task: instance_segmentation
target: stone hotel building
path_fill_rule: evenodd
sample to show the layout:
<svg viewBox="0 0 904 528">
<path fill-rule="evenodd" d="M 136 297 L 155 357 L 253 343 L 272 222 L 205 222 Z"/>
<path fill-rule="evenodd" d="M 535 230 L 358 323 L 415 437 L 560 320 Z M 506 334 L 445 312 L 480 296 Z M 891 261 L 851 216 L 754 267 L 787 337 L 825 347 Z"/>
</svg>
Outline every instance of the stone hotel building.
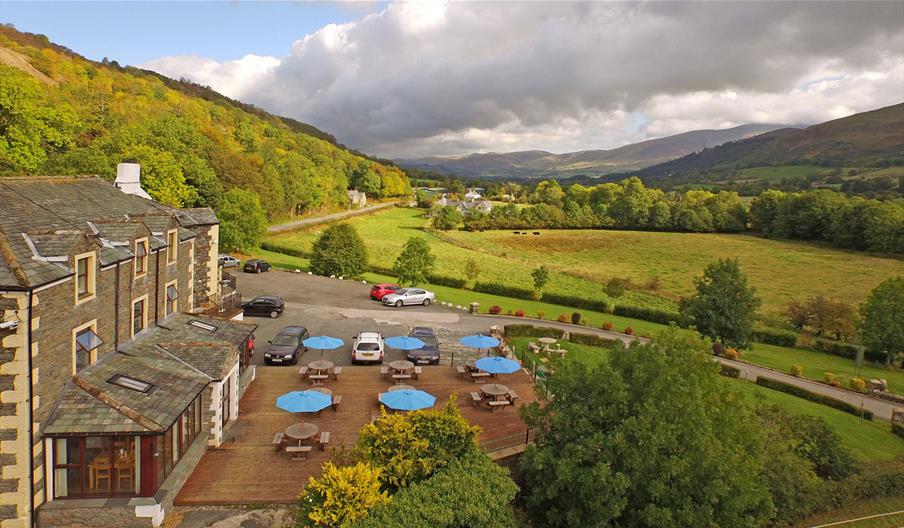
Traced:
<svg viewBox="0 0 904 528">
<path fill-rule="evenodd" d="M 115 185 L 99 178 L 0 178 L 0 452 L 0 524 L 2 528 L 72 526 L 158 527 L 176 494 L 206 449 L 218 446 L 238 412 L 241 393 L 254 376 L 249 341 L 256 326 L 224 317 L 225 300 L 236 294 L 224 286 L 218 264 L 218 220 L 211 209 L 173 209 L 149 200 L 140 188 L 137 165 L 122 164 Z"/>
</svg>

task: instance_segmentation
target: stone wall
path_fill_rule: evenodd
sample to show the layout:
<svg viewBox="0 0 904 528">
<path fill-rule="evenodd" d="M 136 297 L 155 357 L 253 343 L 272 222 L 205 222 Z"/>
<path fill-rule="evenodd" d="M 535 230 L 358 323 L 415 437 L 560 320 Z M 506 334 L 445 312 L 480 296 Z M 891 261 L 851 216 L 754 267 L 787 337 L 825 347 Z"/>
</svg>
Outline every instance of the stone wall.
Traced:
<svg viewBox="0 0 904 528">
<path fill-rule="evenodd" d="M 216 298 L 220 292 L 220 269 L 218 261 L 219 256 L 218 249 L 219 225 L 193 227 L 192 229 L 198 236 L 195 240 L 194 299 L 195 305 L 200 305 L 206 302 L 212 297 Z"/>
</svg>

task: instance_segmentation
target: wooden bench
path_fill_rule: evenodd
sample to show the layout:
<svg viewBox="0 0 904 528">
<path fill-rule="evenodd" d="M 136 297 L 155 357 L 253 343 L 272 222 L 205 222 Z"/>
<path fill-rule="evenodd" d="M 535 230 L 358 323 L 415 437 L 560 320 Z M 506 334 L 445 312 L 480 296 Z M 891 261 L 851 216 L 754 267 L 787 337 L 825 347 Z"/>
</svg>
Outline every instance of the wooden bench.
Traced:
<svg viewBox="0 0 904 528">
<path fill-rule="evenodd" d="M 514 390 L 509 390 L 507 397 L 508 400 L 513 406 L 518 398 L 518 396 Z"/>
<path fill-rule="evenodd" d="M 481 396 L 478 392 L 470 392 L 470 396 L 473 404 L 476 407 L 478 407 L 482 401 L 482 397 Z"/>
<path fill-rule="evenodd" d="M 298 373 L 302 378 L 306 376 L 308 372 L 309 368 L 310 367 L 304 366 L 303 366 L 299 369 Z"/>
<path fill-rule="evenodd" d="M 498 409 L 502 408 L 513 404 L 507 400 L 495 400 L 493 401 L 489 401 L 488 403 L 490 407 L 492 412 L 494 412 Z"/>
<path fill-rule="evenodd" d="M 334 395 L 333 397 L 332 395 L 332 400 L 331 404 L 334 411 L 337 411 L 342 399 L 342 395 Z"/>
<path fill-rule="evenodd" d="M 535 354 L 540 352 L 541 351 L 541 347 L 535 343 L 533 342 L 529 342 L 528 345 L 529 349 Z"/>
<path fill-rule="evenodd" d="M 329 443 L 330 439 L 330 432 L 321 432 L 319 441 L 319 445 L 321 449 L 321 451 L 325 451 L 326 447 Z"/>
<path fill-rule="evenodd" d="M 422 367 L 418 366 L 415 366 L 413 370 L 413 378 L 417 380 L 422 373 Z"/>
<path fill-rule="evenodd" d="M 464 367 L 460 365 L 456 367 L 456 370 L 459 378 L 463 378 L 466 372 Z"/>
<path fill-rule="evenodd" d="M 329 376 L 325 374 L 313 374 L 307 377 L 309 378 L 307 379 L 311 380 L 312 384 L 318 385 L 323 383 L 323 381 L 327 380 Z"/>
<path fill-rule="evenodd" d="M 338 381 L 338 378 L 342 371 L 342 367 L 335 367 L 332 374 L 334 380 Z"/>
<path fill-rule="evenodd" d="M 474 382 L 477 383 L 485 381 L 484 378 L 486 378 L 490 377 L 490 374 L 486 372 L 473 372 L 470 374 Z"/>
<path fill-rule="evenodd" d="M 291 460 L 306 460 L 306 454 L 312 451 L 312 446 L 288 446 L 284 449 L 288 453 L 296 454 Z"/>
<path fill-rule="evenodd" d="M 389 369 L 388 366 L 381 366 L 380 371 L 380 373 L 381 377 L 385 378 L 389 373 Z"/>
<path fill-rule="evenodd" d="M 397 383 L 401 382 L 403 380 L 407 380 L 412 378 L 412 375 L 408 374 L 395 374 L 391 376 L 396 382 Z"/>
<path fill-rule="evenodd" d="M 281 450 L 283 443 L 285 439 L 285 435 L 284 432 L 279 432 L 275 434 L 271 443 L 275 447 L 277 451 Z"/>
</svg>

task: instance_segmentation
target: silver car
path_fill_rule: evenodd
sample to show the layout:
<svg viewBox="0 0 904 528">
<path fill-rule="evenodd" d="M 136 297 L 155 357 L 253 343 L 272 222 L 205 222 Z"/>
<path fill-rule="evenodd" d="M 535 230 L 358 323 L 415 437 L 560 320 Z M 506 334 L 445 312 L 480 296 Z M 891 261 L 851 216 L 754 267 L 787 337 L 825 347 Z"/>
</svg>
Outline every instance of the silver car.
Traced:
<svg viewBox="0 0 904 528">
<path fill-rule="evenodd" d="M 435 293 L 419 288 L 406 288 L 398 290 L 393 293 L 385 295 L 382 299 L 383 305 L 401 307 L 404 305 L 420 305 L 427 306 L 435 301 Z"/>
<path fill-rule="evenodd" d="M 230 255 L 224 254 L 220 254 L 218 258 L 219 264 L 225 268 L 232 267 L 236 267 L 240 265 L 240 260 Z"/>
</svg>

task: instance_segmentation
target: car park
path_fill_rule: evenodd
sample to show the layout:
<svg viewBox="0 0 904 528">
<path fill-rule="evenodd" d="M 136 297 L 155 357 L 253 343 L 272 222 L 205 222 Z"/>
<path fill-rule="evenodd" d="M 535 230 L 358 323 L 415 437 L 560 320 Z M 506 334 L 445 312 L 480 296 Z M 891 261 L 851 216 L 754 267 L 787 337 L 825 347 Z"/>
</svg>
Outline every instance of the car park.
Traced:
<svg viewBox="0 0 904 528">
<path fill-rule="evenodd" d="M 402 287 L 396 284 L 391 284 L 383 283 L 381 284 L 376 284 L 371 288 L 370 295 L 372 299 L 380 301 L 384 296 L 389 294 L 394 293 Z"/>
<path fill-rule="evenodd" d="M 285 310 L 285 304 L 282 298 L 277 296 L 261 296 L 253 299 L 242 304 L 243 314 L 250 315 L 267 316 L 273 318 L 278 317 Z"/>
<path fill-rule="evenodd" d="M 364 331 L 358 333 L 353 340 L 352 351 L 352 365 L 361 362 L 382 363 L 384 356 L 384 348 L 383 337 L 381 333 Z"/>
<path fill-rule="evenodd" d="M 383 304 L 389 306 L 401 307 L 405 305 L 420 305 L 427 306 L 435 301 L 435 293 L 419 288 L 404 288 L 390 294 L 385 295 L 382 299 Z"/>
<path fill-rule="evenodd" d="M 418 365 L 438 365 L 440 360 L 440 355 L 438 343 L 434 330 L 428 327 L 415 327 L 410 331 L 409 336 L 419 338 L 424 344 L 423 348 L 407 351 L 407 360 Z"/>
<path fill-rule="evenodd" d="M 243 271 L 247 273 L 260 273 L 271 270 L 272 266 L 267 261 L 260 259 L 251 259 L 245 262 L 243 267 Z"/>
<path fill-rule="evenodd" d="M 220 254 L 218 257 L 218 261 L 220 265 L 224 267 L 224 268 L 235 267 L 239 266 L 240 260 L 230 255 L 224 254 Z"/>
<path fill-rule="evenodd" d="M 291 326 L 281 329 L 277 335 L 270 341 L 264 354 L 264 360 L 266 364 L 296 364 L 301 354 L 306 350 L 303 344 L 303 340 L 309 337 L 308 330 L 302 326 Z"/>
</svg>

